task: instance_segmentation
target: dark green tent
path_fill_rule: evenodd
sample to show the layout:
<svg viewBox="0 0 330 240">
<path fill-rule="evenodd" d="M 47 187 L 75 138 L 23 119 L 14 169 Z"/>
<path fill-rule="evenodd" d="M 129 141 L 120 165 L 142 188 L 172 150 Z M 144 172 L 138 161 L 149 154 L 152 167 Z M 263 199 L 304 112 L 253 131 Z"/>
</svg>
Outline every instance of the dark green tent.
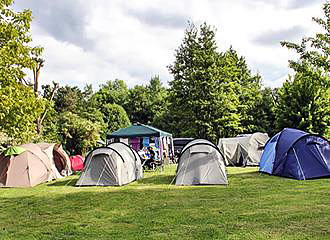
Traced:
<svg viewBox="0 0 330 240">
<path fill-rule="evenodd" d="M 172 134 L 169 133 L 150 126 L 138 123 L 137 123 L 125 128 L 123 128 L 111 133 L 107 134 L 107 143 L 111 141 L 111 139 L 118 139 L 133 138 L 154 137 L 158 137 L 160 142 L 169 146 L 169 150 L 168 154 L 169 154 L 171 158 L 173 155 L 173 141 Z M 161 147 L 160 150 L 160 155 L 161 159 L 164 159 L 163 153 L 163 149 Z M 161 145 L 163 144 L 158 144 Z"/>
<path fill-rule="evenodd" d="M 134 124 L 126 128 L 123 128 L 116 131 L 107 135 L 107 139 L 116 138 L 123 138 L 142 137 L 153 137 L 151 136 L 158 137 L 172 137 L 172 134 L 169 133 L 150 126 L 138 123 L 139 124 Z"/>
</svg>

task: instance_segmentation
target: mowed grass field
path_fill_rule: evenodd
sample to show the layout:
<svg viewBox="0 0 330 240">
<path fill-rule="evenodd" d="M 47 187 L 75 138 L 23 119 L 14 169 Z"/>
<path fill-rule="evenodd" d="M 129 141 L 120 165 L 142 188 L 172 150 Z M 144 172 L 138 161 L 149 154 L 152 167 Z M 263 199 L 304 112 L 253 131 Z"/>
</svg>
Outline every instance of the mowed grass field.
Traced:
<svg viewBox="0 0 330 240">
<path fill-rule="evenodd" d="M 257 173 L 258 168 L 227 168 L 229 182 L 229 186 L 180 186 L 170 185 L 175 173 L 175 166 L 167 166 L 163 172 L 147 172 L 144 179 L 122 187 L 73 187 L 79 176 L 75 175 L 67 178 L 40 185 L 33 188 L 17 189 L 0 189 L 0 239 L 255 239 L 330 239 L 330 179 L 324 179 L 301 181 L 271 176 Z"/>
</svg>

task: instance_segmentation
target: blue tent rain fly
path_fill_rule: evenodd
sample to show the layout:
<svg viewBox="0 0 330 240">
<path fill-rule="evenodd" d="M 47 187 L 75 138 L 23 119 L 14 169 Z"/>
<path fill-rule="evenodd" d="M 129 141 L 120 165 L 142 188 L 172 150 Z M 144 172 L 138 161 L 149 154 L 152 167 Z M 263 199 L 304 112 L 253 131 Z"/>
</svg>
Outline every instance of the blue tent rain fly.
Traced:
<svg viewBox="0 0 330 240">
<path fill-rule="evenodd" d="M 302 180 L 330 176 L 330 142 L 319 136 L 313 135 L 296 129 L 286 128 L 285 129 L 270 139 L 266 145 L 260 162 L 260 169 L 259 171 L 268 173 L 274 175 L 298 179 Z"/>
</svg>

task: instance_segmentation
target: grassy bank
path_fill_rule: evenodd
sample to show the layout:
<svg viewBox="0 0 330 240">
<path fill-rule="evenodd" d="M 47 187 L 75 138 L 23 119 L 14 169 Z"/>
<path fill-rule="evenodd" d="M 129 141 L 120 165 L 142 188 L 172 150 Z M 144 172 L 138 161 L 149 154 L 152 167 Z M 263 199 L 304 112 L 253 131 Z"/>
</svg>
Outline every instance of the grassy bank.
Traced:
<svg viewBox="0 0 330 240">
<path fill-rule="evenodd" d="M 329 239 L 330 233 L 330 179 L 323 179 L 304 181 L 300 181 L 259 174 L 256 168 L 227 168 L 229 181 L 229 186 L 205 186 L 185 187 L 169 185 L 175 174 L 175 166 L 165 168 L 165 172 L 147 172 L 143 180 L 121 187 L 73 187 L 79 176 L 71 176 L 64 179 L 43 184 L 33 188 L 19 189 L 0 189 L 0 239 L 180 239 Z"/>
</svg>

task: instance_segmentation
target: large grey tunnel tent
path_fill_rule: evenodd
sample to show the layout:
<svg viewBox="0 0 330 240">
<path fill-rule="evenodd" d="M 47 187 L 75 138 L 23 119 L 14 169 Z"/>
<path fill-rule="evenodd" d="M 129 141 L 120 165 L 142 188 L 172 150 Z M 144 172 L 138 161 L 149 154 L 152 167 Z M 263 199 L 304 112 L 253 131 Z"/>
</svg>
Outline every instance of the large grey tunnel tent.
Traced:
<svg viewBox="0 0 330 240">
<path fill-rule="evenodd" d="M 217 146 L 207 140 L 201 139 L 196 139 L 189 142 L 182 150 L 181 155 L 178 161 L 176 180 L 175 185 L 193 185 L 224 184 L 228 184 L 227 177 L 225 169 L 224 159 Z"/>
<path fill-rule="evenodd" d="M 267 133 L 262 133 L 259 132 L 251 134 L 246 134 L 241 136 L 230 138 L 223 138 L 219 139 L 218 146 L 224 157 L 226 165 L 235 166 L 258 166 L 259 164 L 264 147 L 269 138 Z"/>
<path fill-rule="evenodd" d="M 110 143 L 107 147 L 103 147 L 97 148 L 90 152 L 86 158 L 85 163 L 85 167 L 83 171 L 81 176 L 75 186 L 119 186 L 124 185 L 139 179 L 143 177 L 143 173 L 141 161 L 139 156 L 136 151 L 124 143 L 119 142 L 117 143 Z"/>
</svg>

